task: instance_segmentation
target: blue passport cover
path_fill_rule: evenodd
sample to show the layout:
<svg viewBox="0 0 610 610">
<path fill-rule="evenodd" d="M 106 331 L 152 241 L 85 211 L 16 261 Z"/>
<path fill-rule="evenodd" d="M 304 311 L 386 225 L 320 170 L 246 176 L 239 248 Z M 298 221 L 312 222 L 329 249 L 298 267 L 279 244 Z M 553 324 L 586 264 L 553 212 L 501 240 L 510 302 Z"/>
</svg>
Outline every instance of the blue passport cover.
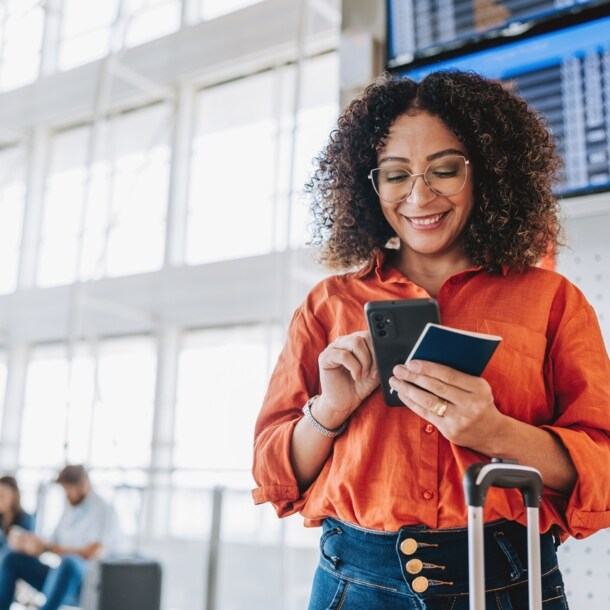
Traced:
<svg viewBox="0 0 610 610">
<path fill-rule="evenodd" d="M 479 377 L 483 372 L 501 340 L 499 336 L 460 330 L 428 322 L 413 348 L 406 361 L 413 359 L 430 361 L 445 365 L 465 373 Z"/>
</svg>

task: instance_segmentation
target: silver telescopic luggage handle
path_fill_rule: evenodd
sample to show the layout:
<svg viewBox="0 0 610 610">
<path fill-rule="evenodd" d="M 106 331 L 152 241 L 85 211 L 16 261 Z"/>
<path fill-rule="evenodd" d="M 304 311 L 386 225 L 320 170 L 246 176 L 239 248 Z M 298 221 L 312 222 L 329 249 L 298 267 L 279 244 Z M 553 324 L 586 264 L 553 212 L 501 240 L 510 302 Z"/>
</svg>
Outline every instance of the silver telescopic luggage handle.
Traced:
<svg viewBox="0 0 610 610">
<path fill-rule="evenodd" d="M 530 610 L 542 610 L 541 587 L 540 537 L 539 520 L 539 509 L 543 488 L 542 477 L 539 471 L 532 467 L 520 465 L 512 460 L 493 459 L 492 463 L 477 463 L 469 467 L 464 476 L 464 489 L 468 507 L 469 571 L 470 610 L 485 610 L 484 532 L 483 511 L 487 493 L 490 487 L 516 488 L 521 491 L 527 511 L 528 555 L 528 582 Z"/>
</svg>

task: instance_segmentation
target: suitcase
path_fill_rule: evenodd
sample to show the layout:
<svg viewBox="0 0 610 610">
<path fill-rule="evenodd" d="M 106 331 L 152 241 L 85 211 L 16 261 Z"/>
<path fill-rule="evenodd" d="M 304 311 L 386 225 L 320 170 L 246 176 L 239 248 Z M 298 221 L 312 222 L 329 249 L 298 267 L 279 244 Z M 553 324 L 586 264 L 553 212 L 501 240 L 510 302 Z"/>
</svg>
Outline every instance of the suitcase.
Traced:
<svg viewBox="0 0 610 610">
<path fill-rule="evenodd" d="M 160 564 L 156 561 L 142 558 L 118 558 L 97 561 L 89 567 L 83 586 L 81 597 L 81 605 L 83 610 L 160 610 L 161 598 L 161 580 L 162 572 Z"/>
<path fill-rule="evenodd" d="M 483 509 L 489 487 L 520 488 L 527 511 L 529 610 L 542 610 L 540 541 L 539 512 L 543 486 L 540 472 L 534 468 L 520 465 L 515 460 L 504 460 L 495 458 L 491 463 L 477 463 L 469 467 L 464 476 L 464 489 L 468 507 L 469 588 L 470 610 L 485 610 L 485 586 Z"/>
</svg>

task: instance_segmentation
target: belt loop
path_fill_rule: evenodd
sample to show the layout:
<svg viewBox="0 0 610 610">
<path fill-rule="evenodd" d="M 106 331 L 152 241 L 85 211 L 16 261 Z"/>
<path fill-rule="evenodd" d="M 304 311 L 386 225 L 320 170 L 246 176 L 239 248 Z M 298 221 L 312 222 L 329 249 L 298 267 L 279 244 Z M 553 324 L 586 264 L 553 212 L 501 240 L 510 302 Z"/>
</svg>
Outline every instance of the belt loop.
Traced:
<svg viewBox="0 0 610 610">
<path fill-rule="evenodd" d="M 550 530 L 553 540 L 555 551 L 557 551 L 559 547 L 562 543 L 560 533 L 560 528 L 555 524 L 551 526 Z"/>
</svg>

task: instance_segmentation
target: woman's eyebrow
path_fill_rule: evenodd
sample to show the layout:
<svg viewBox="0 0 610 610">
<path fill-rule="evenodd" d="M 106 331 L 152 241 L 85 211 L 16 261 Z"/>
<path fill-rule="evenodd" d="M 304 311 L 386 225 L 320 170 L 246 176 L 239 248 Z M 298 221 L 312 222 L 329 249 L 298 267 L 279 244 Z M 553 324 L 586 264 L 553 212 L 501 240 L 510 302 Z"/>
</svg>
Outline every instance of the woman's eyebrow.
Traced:
<svg viewBox="0 0 610 610">
<path fill-rule="evenodd" d="M 446 155 L 453 154 L 464 155 L 465 153 L 460 150 L 452 148 L 448 148 L 434 153 L 425 157 L 428 162 Z M 392 156 L 388 156 L 382 158 L 378 161 L 379 165 L 389 162 L 393 162 L 410 163 L 410 159 L 404 157 Z"/>
<path fill-rule="evenodd" d="M 432 154 L 426 157 L 427 162 L 443 156 L 451 154 L 464 155 L 464 152 L 453 148 L 449 148 Z"/>
</svg>

